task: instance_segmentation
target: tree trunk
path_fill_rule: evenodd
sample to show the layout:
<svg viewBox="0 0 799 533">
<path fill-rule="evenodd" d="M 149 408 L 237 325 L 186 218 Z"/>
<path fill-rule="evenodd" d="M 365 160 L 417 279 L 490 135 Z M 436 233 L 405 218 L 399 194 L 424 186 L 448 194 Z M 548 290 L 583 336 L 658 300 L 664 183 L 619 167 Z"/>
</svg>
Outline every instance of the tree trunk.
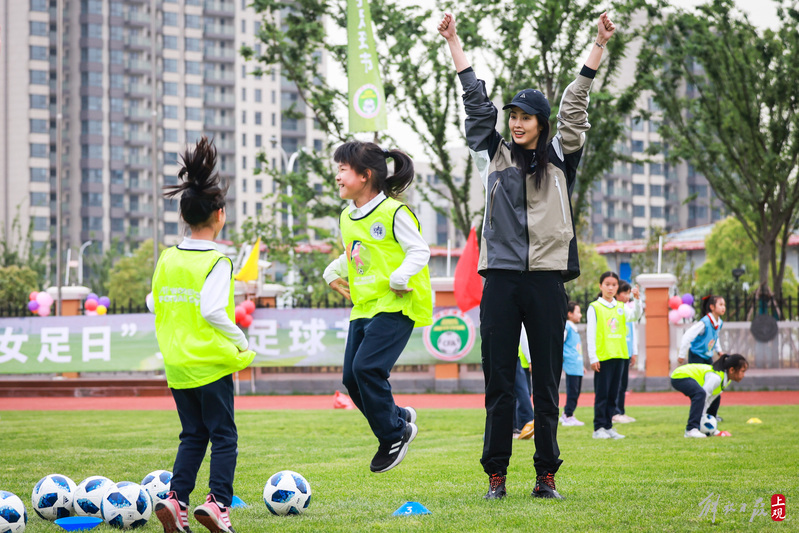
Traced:
<svg viewBox="0 0 799 533">
<path fill-rule="evenodd" d="M 759 282 L 758 293 L 762 296 L 766 296 L 770 295 L 769 280 L 769 273 L 771 265 L 772 255 L 774 246 L 772 240 L 767 237 L 758 243 L 758 256 Z"/>
</svg>

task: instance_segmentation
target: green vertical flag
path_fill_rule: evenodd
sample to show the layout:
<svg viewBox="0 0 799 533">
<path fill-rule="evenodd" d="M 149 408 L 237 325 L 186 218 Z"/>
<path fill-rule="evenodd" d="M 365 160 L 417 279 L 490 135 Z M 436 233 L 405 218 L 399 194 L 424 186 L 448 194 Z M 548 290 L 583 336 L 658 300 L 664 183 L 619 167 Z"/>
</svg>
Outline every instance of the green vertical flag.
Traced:
<svg viewBox="0 0 799 533">
<path fill-rule="evenodd" d="M 387 126 L 384 89 L 380 77 L 368 0 L 348 0 L 348 15 L 347 19 L 348 37 L 348 75 L 349 97 L 349 132 L 367 132 L 385 130 Z"/>
</svg>

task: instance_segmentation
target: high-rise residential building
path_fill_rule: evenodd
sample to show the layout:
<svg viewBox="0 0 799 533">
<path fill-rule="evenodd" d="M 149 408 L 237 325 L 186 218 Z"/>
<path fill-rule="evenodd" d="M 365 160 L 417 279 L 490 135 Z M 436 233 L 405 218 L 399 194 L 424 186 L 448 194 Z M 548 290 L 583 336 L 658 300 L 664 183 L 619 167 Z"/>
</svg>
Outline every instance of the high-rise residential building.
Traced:
<svg viewBox="0 0 799 533">
<path fill-rule="evenodd" d="M 179 242 L 183 231 L 175 201 L 161 199 L 161 186 L 176 183 L 181 153 L 204 134 L 214 138 L 219 154 L 218 171 L 229 182 L 228 223 L 223 237 L 251 216 L 269 216 L 264 196 L 274 190 L 268 173 L 256 174 L 259 153 L 264 151 L 268 164 L 281 169 L 281 149 L 290 154 L 302 146 L 319 147 L 324 137 L 311 119 L 284 118 L 281 112 L 296 103 L 296 110 L 303 111 L 296 87 L 282 79 L 277 68 L 254 77 L 255 63 L 245 61 L 238 51 L 243 44 L 261 50 L 256 39 L 262 19 L 245 0 L 59 0 L 17 0 L 3 3 L 0 13 L 2 44 L 0 56 L 0 224 L 9 229 L 18 213 L 23 228 L 32 223 L 34 249 L 49 249 L 55 256 L 56 192 L 56 127 L 62 109 L 62 162 L 63 248 L 76 250 L 84 241 L 94 241 L 86 253 L 101 253 L 116 240 L 137 242 L 156 236 L 167 245 Z M 60 80 L 57 65 L 58 56 L 62 57 Z M 62 46 L 56 41 L 59 31 L 63 36 Z M 59 90 L 63 106 L 57 110 Z"/>
</svg>

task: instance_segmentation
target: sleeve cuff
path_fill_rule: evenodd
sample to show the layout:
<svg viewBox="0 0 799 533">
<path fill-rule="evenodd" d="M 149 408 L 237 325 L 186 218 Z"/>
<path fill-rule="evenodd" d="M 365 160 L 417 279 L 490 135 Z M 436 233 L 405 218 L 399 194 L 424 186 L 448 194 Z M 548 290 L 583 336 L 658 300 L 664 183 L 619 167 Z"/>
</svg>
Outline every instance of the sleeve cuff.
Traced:
<svg viewBox="0 0 799 533">
<path fill-rule="evenodd" d="M 592 69 L 584 65 L 581 70 L 580 75 L 586 77 L 590 79 L 594 79 L 597 72 L 597 70 Z"/>
<path fill-rule="evenodd" d="M 458 73 L 461 84 L 464 89 L 477 81 L 476 74 L 471 66 Z"/>
</svg>

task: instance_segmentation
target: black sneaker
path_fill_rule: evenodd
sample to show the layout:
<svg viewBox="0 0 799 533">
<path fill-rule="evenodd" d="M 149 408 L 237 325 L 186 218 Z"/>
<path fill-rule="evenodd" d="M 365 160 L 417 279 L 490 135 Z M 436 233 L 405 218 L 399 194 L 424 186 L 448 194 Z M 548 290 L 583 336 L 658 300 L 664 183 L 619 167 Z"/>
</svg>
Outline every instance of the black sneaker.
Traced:
<svg viewBox="0 0 799 533">
<path fill-rule="evenodd" d="M 406 423 L 416 423 L 417 413 L 413 407 L 408 406 L 403 408 L 403 417 Z"/>
<path fill-rule="evenodd" d="M 408 449 L 408 445 L 413 441 L 417 434 L 418 430 L 415 424 L 407 422 L 404 433 L 400 440 L 388 444 L 381 443 L 376 454 L 372 460 L 370 466 L 371 471 L 377 473 L 385 472 L 395 467 L 402 461 L 406 454 Z"/>
<path fill-rule="evenodd" d="M 536 477 L 536 484 L 531 495 L 534 497 L 556 499 L 564 499 L 556 490 L 554 479 L 554 474 L 550 473 Z"/>
<path fill-rule="evenodd" d="M 506 495 L 506 490 L 505 486 L 506 476 L 498 474 L 491 474 L 489 480 L 489 489 L 484 498 L 487 499 L 503 499 Z"/>
</svg>

